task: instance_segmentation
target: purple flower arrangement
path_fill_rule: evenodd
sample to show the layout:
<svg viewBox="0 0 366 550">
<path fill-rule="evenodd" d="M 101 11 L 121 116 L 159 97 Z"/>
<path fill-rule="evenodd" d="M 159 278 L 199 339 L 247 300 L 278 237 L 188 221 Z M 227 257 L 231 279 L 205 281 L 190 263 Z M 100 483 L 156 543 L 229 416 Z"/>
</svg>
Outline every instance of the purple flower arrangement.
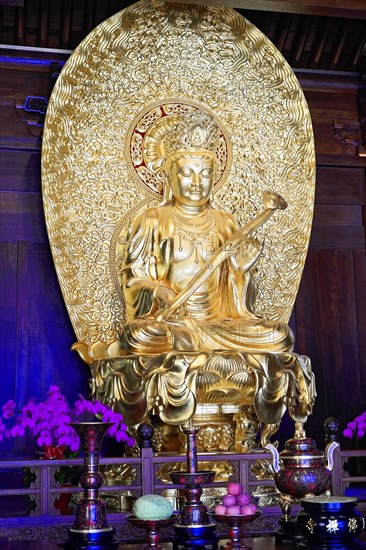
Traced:
<svg viewBox="0 0 366 550">
<path fill-rule="evenodd" d="M 347 424 L 347 428 L 343 431 L 343 435 L 348 438 L 355 440 L 362 438 L 366 432 L 366 411 L 360 414 L 362 415 L 357 416 L 354 420 Z"/>
<path fill-rule="evenodd" d="M 67 455 L 74 456 L 79 453 L 80 443 L 79 437 L 69 424 L 84 415 L 95 417 L 99 420 L 113 424 L 106 434 L 115 438 L 117 442 L 123 442 L 128 446 L 134 446 L 134 439 L 128 435 L 127 427 L 123 422 L 123 418 L 121 414 L 115 412 L 109 407 L 96 400 L 92 401 L 85 399 L 80 395 L 71 408 L 57 385 L 50 385 L 45 401 L 39 402 L 34 398 L 30 399 L 21 409 L 17 411 L 15 401 L 9 400 L 2 408 L 2 415 L 0 419 L 0 442 L 6 437 L 24 437 L 27 431 L 35 438 L 38 447 L 44 449 L 51 448 L 58 449 L 58 454 L 46 454 L 46 458 L 56 457 L 61 458 Z"/>
</svg>

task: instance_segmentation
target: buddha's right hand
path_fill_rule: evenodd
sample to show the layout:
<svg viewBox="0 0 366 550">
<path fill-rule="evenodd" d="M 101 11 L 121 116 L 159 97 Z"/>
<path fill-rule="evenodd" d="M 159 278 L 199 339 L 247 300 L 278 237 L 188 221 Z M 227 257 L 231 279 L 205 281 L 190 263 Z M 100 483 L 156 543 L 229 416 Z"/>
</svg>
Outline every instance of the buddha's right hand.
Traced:
<svg viewBox="0 0 366 550">
<path fill-rule="evenodd" d="M 168 319 L 173 322 L 176 320 L 182 319 L 187 314 L 184 303 L 174 309 L 172 312 L 168 313 L 169 307 L 170 304 L 177 295 L 172 289 L 163 285 L 159 285 L 155 291 L 155 296 L 159 307 L 157 311 L 155 312 L 154 317 L 156 321 L 161 322 L 165 321 Z"/>
</svg>

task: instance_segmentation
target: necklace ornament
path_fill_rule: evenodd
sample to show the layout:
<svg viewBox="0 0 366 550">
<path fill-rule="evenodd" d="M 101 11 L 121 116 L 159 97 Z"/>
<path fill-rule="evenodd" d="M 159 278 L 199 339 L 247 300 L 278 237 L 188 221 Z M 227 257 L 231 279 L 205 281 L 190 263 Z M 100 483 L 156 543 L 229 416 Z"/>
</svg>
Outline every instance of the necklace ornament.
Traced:
<svg viewBox="0 0 366 550">
<path fill-rule="evenodd" d="M 178 237 L 178 249 L 181 253 L 183 250 L 183 240 L 189 240 L 195 249 L 195 257 L 194 261 L 196 264 L 200 263 L 200 259 L 199 248 L 205 243 L 210 245 L 210 252 L 215 252 L 214 237 L 216 233 L 214 230 L 215 227 L 213 215 L 208 208 L 205 212 L 203 221 L 198 222 L 190 221 L 182 217 L 174 211 L 173 212 L 175 231 Z"/>
</svg>

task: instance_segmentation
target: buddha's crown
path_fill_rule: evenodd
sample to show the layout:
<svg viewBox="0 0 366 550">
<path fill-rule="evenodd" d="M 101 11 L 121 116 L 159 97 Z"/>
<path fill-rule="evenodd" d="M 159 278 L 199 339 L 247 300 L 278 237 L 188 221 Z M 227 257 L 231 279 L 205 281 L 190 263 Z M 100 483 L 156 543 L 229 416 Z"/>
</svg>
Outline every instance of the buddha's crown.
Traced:
<svg viewBox="0 0 366 550">
<path fill-rule="evenodd" d="M 175 153 L 187 150 L 207 150 L 215 152 L 220 143 L 220 129 L 213 117 L 201 111 L 195 111 L 181 116 L 179 120 L 171 127 L 164 137 L 161 145 L 164 152 L 163 155 L 165 159 Z"/>
</svg>

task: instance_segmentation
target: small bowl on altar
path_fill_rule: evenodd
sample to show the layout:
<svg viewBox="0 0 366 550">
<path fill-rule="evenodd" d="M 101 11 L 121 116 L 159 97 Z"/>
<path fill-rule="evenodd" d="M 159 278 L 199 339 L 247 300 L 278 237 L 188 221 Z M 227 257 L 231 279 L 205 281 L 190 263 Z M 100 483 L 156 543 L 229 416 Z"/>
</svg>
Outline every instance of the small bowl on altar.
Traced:
<svg viewBox="0 0 366 550">
<path fill-rule="evenodd" d="M 365 547 L 365 545 L 356 539 L 357 535 L 365 528 L 365 518 L 356 507 L 357 503 L 357 499 L 353 497 L 333 496 L 320 495 L 318 496 L 305 498 L 301 500 L 302 509 L 298 515 L 296 521 L 297 528 L 300 534 L 304 536 L 306 542 L 298 545 L 303 548 L 326 549 L 338 548 L 356 549 Z"/>
</svg>

